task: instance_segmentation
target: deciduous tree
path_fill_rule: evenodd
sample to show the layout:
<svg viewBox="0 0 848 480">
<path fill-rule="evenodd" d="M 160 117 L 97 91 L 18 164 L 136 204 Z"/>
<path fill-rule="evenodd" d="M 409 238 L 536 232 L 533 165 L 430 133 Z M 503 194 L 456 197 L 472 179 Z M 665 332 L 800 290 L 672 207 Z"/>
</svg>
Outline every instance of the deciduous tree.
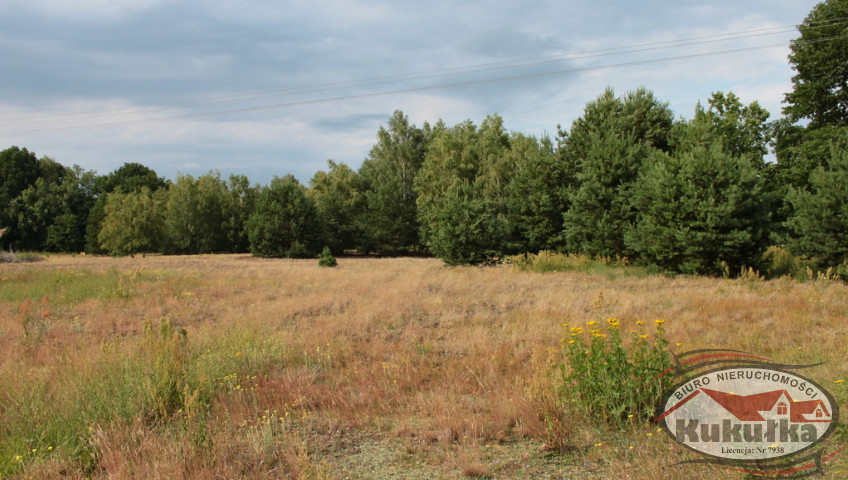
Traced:
<svg viewBox="0 0 848 480">
<path fill-rule="evenodd" d="M 304 187 L 290 174 L 282 178 L 275 177 L 268 186 L 261 192 L 254 212 L 246 224 L 251 251 L 255 256 L 300 258 L 313 257 L 317 252 L 320 241 L 320 229 L 314 204 L 306 195 Z"/>
</svg>

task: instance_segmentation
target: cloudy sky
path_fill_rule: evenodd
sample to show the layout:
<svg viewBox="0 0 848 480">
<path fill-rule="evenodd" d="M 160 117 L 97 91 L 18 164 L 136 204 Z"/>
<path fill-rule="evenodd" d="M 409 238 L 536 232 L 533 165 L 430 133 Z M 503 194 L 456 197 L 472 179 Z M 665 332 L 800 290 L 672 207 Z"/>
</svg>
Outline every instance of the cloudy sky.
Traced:
<svg viewBox="0 0 848 480">
<path fill-rule="evenodd" d="M 450 125 L 469 119 L 478 124 L 487 114 L 500 113 L 508 129 L 535 135 L 554 134 L 558 123 L 567 128 L 587 104 L 610 85 L 620 94 L 644 85 L 669 104 L 678 116 L 691 117 L 696 104 L 718 90 L 735 92 L 747 103 L 757 100 L 777 117 L 792 74 L 786 59 L 795 28 L 818 1 L 812 0 L 546 0 L 457 2 L 392 0 L 314 0 L 310 2 L 259 0 L 0 0 L 0 150 L 14 144 L 65 163 L 107 174 L 125 162 L 143 163 L 169 179 L 180 173 L 199 175 L 212 170 L 247 174 L 253 182 L 266 183 L 272 176 L 292 173 L 304 183 L 331 158 L 358 168 L 373 144 L 377 130 L 399 108 L 417 125 L 442 119 Z"/>
</svg>

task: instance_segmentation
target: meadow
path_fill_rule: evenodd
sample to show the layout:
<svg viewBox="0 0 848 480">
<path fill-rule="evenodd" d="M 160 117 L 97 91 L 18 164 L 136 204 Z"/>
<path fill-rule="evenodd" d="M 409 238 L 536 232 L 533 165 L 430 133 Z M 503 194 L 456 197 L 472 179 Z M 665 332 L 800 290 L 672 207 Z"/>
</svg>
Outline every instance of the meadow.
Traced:
<svg viewBox="0 0 848 480">
<path fill-rule="evenodd" d="M 661 320 L 670 350 L 678 352 L 698 348 L 735 348 L 789 363 L 826 363 L 803 372 L 829 390 L 845 412 L 848 388 L 848 285 L 834 280 L 761 279 L 754 275 L 732 279 L 660 275 L 619 266 L 564 272 L 535 273 L 511 266 L 449 267 L 431 258 L 340 258 L 336 268 L 320 268 L 316 260 L 271 260 L 242 255 L 136 257 L 50 256 L 40 263 L 0 264 L 0 479 L 153 479 L 157 478 L 442 479 L 485 478 L 510 479 L 683 479 L 744 478 L 741 474 L 714 467 L 673 464 L 696 457 L 648 423 L 638 421 L 611 429 L 562 407 L 557 371 L 571 326 L 613 317 L 623 332 L 651 333 L 656 320 Z M 823 479 L 846 478 L 848 451 L 827 462 Z M 844 427 L 829 442 L 830 451 L 847 442 Z"/>
</svg>

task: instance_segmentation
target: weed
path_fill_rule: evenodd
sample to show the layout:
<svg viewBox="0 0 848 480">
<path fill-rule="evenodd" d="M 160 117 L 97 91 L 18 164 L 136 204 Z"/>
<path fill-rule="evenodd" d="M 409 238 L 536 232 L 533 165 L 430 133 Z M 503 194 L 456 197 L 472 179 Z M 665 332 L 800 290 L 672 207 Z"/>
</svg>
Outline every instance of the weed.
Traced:
<svg viewBox="0 0 848 480">
<path fill-rule="evenodd" d="M 51 317 L 49 305 L 49 296 L 45 296 L 41 302 L 41 311 L 37 314 L 32 313 L 32 299 L 28 298 L 22 301 L 19 305 L 19 310 L 18 321 L 22 328 L 22 336 L 21 340 L 22 346 L 26 351 L 30 351 L 42 342 L 49 328 L 49 324 Z"/>
<path fill-rule="evenodd" d="M 147 399 L 155 417 L 163 419 L 183 406 L 183 401 L 188 397 L 185 393 L 186 386 L 185 367 L 187 356 L 187 333 L 185 329 L 175 329 L 168 317 L 162 317 L 156 326 L 147 318 L 143 324 L 143 330 L 145 341 L 145 351 L 149 372 L 146 385 Z"/>
<path fill-rule="evenodd" d="M 625 345 L 621 332 L 621 323 L 617 318 L 611 317 L 604 320 L 593 320 L 574 326 L 562 325 L 569 330 L 562 340 L 566 361 L 559 365 L 564 381 L 561 387 L 561 395 L 578 404 L 573 407 L 584 411 L 598 424 L 618 428 L 622 428 L 630 424 L 648 422 L 654 414 L 656 403 L 670 384 L 671 376 L 661 374 L 672 365 L 671 357 L 667 349 L 668 343 L 664 337 L 664 320 L 658 319 L 653 322 L 655 328 L 652 336 L 649 327 L 641 320 L 632 325 L 629 346 Z M 599 312 L 602 308 L 603 298 L 600 294 L 595 306 Z"/>
</svg>

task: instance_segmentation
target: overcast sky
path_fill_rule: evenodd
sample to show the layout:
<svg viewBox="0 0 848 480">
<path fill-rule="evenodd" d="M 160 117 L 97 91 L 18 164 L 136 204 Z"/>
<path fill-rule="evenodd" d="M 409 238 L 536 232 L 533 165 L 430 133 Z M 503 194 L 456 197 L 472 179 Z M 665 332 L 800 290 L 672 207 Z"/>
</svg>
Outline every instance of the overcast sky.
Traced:
<svg viewBox="0 0 848 480">
<path fill-rule="evenodd" d="M 586 105 L 610 85 L 620 94 L 644 85 L 670 104 L 677 116 L 690 118 L 698 101 L 705 102 L 713 91 L 733 91 L 746 103 L 757 100 L 777 118 L 792 75 L 787 59 L 789 40 L 798 36 L 792 26 L 801 22 L 817 2 L 813 0 L 555 0 L 452 2 L 437 0 L 310 1 L 58 0 L 0 0 L 0 149 L 14 145 L 104 174 L 127 162 L 143 163 L 169 179 L 180 173 L 200 175 L 212 170 L 247 174 L 253 182 L 266 184 L 274 175 L 293 174 L 305 183 L 332 158 L 358 168 L 375 141 L 377 129 L 399 108 L 417 125 L 442 119 L 450 126 L 470 118 L 478 125 L 487 114 L 499 113 L 508 129 L 535 135 L 555 134 L 557 123 L 567 128 Z"/>
</svg>

